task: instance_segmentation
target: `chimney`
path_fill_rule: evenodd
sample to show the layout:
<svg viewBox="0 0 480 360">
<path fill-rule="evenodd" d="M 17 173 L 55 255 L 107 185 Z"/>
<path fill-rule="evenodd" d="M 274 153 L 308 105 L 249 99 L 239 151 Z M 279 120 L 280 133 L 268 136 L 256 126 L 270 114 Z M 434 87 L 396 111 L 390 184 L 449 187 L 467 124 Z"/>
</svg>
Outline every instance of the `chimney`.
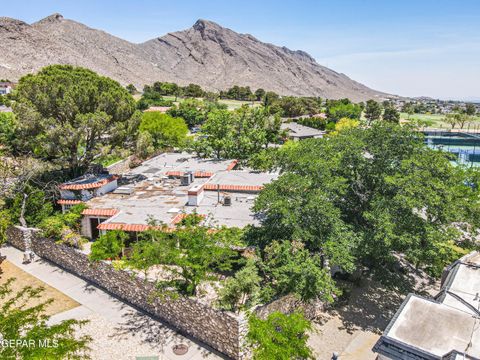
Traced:
<svg viewBox="0 0 480 360">
<path fill-rule="evenodd" d="M 204 196 L 204 190 L 202 185 L 199 184 L 192 187 L 188 190 L 188 203 L 186 203 L 190 206 L 198 206 L 202 200 Z"/>
</svg>

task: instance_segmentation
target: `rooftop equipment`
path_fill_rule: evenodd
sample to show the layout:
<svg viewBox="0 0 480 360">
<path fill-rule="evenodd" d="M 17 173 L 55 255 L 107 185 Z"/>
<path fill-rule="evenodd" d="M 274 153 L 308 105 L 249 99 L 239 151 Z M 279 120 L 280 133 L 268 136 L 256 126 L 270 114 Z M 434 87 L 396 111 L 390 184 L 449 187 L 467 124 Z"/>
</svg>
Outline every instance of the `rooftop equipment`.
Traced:
<svg viewBox="0 0 480 360">
<path fill-rule="evenodd" d="M 226 206 L 231 206 L 232 204 L 232 200 L 230 195 L 225 195 L 223 201 L 223 205 Z"/>
</svg>

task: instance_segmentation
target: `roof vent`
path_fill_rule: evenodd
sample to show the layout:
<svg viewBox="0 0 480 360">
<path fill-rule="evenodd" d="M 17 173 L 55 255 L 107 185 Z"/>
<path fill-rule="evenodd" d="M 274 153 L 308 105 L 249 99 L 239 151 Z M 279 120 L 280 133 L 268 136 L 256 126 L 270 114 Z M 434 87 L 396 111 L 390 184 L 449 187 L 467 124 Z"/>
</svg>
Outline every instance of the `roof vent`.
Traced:
<svg viewBox="0 0 480 360">
<path fill-rule="evenodd" d="M 182 175 L 180 179 L 181 183 L 181 186 L 189 186 L 192 182 L 191 175 L 187 173 L 183 175 Z"/>
<path fill-rule="evenodd" d="M 225 195 L 223 201 L 223 205 L 226 206 L 231 206 L 232 204 L 232 200 L 230 195 Z"/>
</svg>

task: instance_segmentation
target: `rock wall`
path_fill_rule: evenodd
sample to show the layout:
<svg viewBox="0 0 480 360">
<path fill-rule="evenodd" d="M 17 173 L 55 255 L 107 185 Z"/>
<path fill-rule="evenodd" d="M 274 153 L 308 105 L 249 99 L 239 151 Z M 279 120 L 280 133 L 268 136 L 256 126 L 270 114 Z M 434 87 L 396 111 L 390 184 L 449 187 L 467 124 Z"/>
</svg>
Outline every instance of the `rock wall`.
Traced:
<svg viewBox="0 0 480 360">
<path fill-rule="evenodd" d="M 106 168 L 109 174 L 121 175 L 129 171 L 130 169 L 130 163 L 132 159 L 132 155 L 127 158 L 119 161 L 111 165 Z"/>
<path fill-rule="evenodd" d="M 15 247 L 25 251 L 25 236 L 29 231 L 31 235 L 31 249 L 39 256 L 54 263 L 67 270 L 89 281 L 119 298 L 170 324 L 181 332 L 189 335 L 201 341 L 222 353 L 234 359 L 243 359 L 246 355 L 243 344 L 245 337 L 246 326 L 245 320 L 230 313 L 213 309 L 192 299 L 179 296 L 173 298 L 156 294 L 153 284 L 137 278 L 136 276 L 126 271 L 114 269 L 110 264 L 103 262 L 91 262 L 86 255 L 70 247 L 39 236 L 38 230 L 15 226 L 7 230 L 8 242 Z"/>
</svg>

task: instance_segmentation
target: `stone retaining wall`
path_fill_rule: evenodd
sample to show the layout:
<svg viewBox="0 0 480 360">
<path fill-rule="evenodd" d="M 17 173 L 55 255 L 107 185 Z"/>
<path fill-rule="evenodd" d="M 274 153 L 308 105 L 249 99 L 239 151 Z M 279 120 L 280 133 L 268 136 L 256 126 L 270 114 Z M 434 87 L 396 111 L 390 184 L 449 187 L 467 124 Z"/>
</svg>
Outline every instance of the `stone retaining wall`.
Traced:
<svg viewBox="0 0 480 360">
<path fill-rule="evenodd" d="M 57 244 L 52 240 L 41 237 L 37 229 L 29 229 L 17 226 L 7 229 L 8 242 L 15 247 L 25 251 L 25 245 L 24 241 L 26 233 L 31 232 L 31 249 L 39 256 L 54 263 L 67 270 L 89 281 L 119 298 L 170 324 L 181 332 L 189 335 L 201 341 L 222 353 L 234 359 L 242 359 L 246 356 L 242 344 L 244 340 L 246 328 L 245 321 L 241 316 L 237 317 L 231 313 L 213 309 L 192 299 L 178 296 L 174 299 L 163 296 L 156 296 L 153 284 L 146 282 L 123 270 L 115 270 L 110 264 L 103 262 L 91 262 L 86 255 L 75 249 L 62 244 Z"/>
<path fill-rule="evenodd" d="M 111 174 L 121 175 L 129 171 L 130 169 L 130 163 L 133 157 L 134 156 L 130 156 L 125 159 L 119 161 L 106 167 L 107 171 Z"/>
</svg>

